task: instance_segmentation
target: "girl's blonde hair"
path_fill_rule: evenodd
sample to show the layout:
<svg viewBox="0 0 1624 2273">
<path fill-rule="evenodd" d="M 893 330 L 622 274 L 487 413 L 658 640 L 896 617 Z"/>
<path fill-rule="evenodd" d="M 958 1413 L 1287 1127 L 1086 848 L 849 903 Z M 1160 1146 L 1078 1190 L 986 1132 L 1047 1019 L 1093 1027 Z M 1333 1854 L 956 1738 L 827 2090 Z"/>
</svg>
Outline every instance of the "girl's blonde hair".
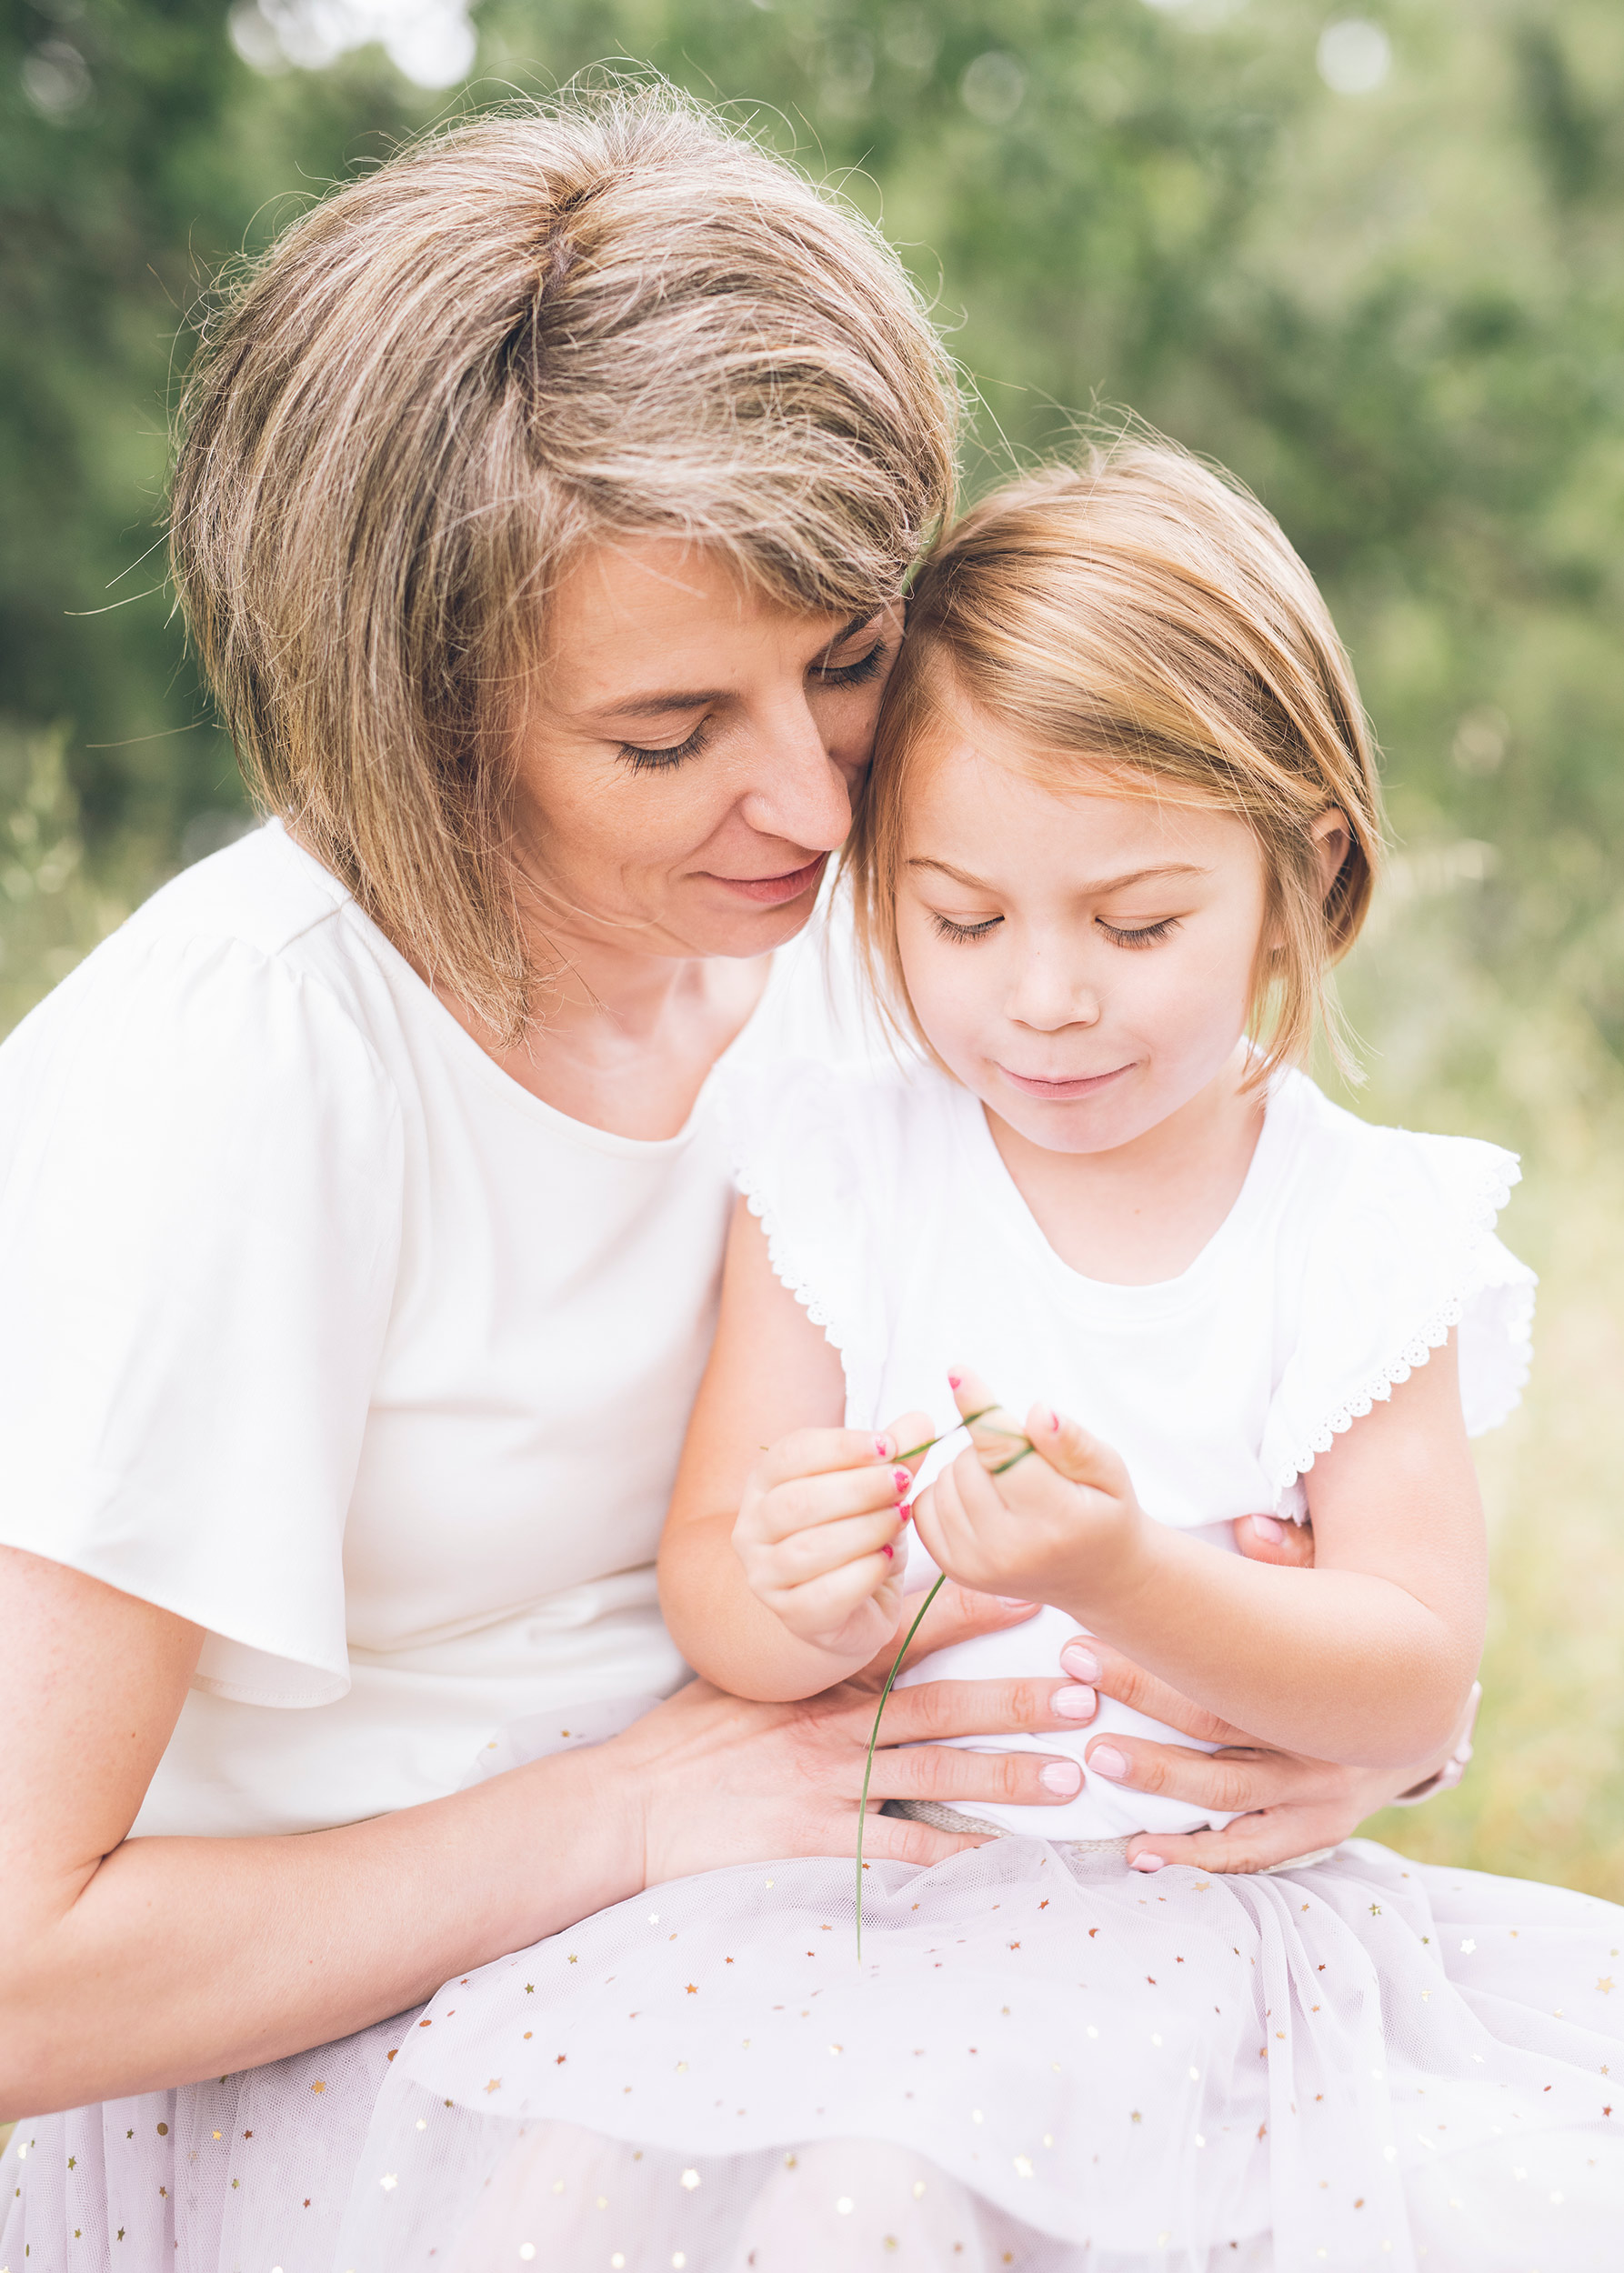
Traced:
<svg viewBox="0 0 1624 2273">
<path fill-rule="evenodd" d="M 909 605 L 907 634 L 886 692 L 873 766 L 847 854 L 860 948 L 871 979 L 896 1023 L 922 1039 L 901 971 L 895 919 L 911 784 L 947 716 L 967 708 L 991 718 L 1029 749 L 1031 777 L 1060 792 L 1101 768 L 1130 790 L 1228 808 L 1255 830 L 1268 875 L 1268 914 L 1253 995 L 1254 1077 L 1307 1056 L 1319 1019 L 1346 1063 L 1327 976 L 1362 926 L 1379 861 L 1383 823 L 1374 751 L 1348 660 L 1313 580 L 1273 518 L 1240 486 L 1162 439 L 1138 436 L 1091 448 L 1081 463 L 1035 473 L 985 500 L 943 539 L 921 573 Z M 1328 892 L 1323 891 L 1311 825 L 1331 808 L 1346 817 L 1350 846 Z"/>
<path fill-rule="evenodd" d="M 420 144 L 316 205 L 238 277 L 208 323 L 181 407 L 170 523 L 175 591 L 253 794 L 342 880 L 403 951 L 506 1040 L 523 1030 L 532 980 L 516 898 L 506 745 L 542 647 L 546 596 L 584 540 L 663 531 L 721 549 L 751 584 L 795 607 L 847 617 L 891 598 L 951 506 L 957 421 L 950 369 L 917 293 L 882 237 L 857 215 L 669 86 L 621 87 L 466 124 Z"/>
</svg>

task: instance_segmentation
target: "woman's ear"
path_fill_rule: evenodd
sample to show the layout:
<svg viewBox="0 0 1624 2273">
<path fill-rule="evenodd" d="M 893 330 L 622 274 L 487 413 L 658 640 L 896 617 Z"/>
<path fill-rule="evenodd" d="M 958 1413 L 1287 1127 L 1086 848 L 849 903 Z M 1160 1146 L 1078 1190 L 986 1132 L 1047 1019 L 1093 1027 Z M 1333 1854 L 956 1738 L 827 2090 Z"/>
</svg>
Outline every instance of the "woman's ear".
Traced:
<svg viewBox="0 0 1624 2273">
<path fill-rule="evenodd" d="M 1321 906 L 1328 899 L 1347 858 L 1351 846 L 1351 833 L 1346 817 L 1339 808 L 1332 807 L 1318 816 L 1311 826 L 1310 836 L 1314 845 L 1319 871 Z"/>
</svg>

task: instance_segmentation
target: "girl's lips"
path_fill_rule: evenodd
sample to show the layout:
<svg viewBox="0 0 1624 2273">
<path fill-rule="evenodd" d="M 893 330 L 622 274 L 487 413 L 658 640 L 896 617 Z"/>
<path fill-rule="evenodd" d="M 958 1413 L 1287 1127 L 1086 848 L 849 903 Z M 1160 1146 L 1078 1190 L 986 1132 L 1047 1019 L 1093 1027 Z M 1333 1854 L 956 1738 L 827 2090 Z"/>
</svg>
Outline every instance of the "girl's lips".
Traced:
<svg viewBox="0 0 1624 2273">
<path fill-rule="evenodd" d="M 1065 1080 L 1045 1079 L 1020 1075 L 1001 1065 L 999 1069 L 1013 1086 L 1024 1094 L 1049 1101 L 1071 1101 L 1095 1094 L 1132 1069 L 1132 1061 L 1107 1073 Z"/>
<path fill-rule="evenodd" d="M 737 878 L 712 875 L 711 879 L 752 904 L 769 906 L 786 904 L 815 887 L 820 879 L 828 858 L 827 852 L 800 868 L 775 876 L 753 878 Z"/>
</svg>

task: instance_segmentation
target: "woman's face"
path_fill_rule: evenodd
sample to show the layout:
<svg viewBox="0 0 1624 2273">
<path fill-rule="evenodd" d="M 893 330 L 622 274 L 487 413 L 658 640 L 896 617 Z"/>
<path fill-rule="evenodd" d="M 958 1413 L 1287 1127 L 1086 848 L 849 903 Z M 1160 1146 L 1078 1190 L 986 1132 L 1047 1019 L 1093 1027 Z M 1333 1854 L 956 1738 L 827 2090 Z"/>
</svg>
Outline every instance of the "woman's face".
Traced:
<svg viewBox="0 0 1624 2273">
<path fill-rule="evenodd" d="M 846 837 L 856 784 L 869 757 L 879 699 L 901 633 L 899 603 L 849 622 L 786 607 L 743 585 L 722 556 L 675 537 L 649 536 L 596 546 L 579 557 L 550 609 L 548 650 L 517 739 L 517 771 L 527 874 L 542 894 L 541 928 L 659 955 L 752 956 L 783 943 L 807 921 L 829 856 Z"/>
</svg>

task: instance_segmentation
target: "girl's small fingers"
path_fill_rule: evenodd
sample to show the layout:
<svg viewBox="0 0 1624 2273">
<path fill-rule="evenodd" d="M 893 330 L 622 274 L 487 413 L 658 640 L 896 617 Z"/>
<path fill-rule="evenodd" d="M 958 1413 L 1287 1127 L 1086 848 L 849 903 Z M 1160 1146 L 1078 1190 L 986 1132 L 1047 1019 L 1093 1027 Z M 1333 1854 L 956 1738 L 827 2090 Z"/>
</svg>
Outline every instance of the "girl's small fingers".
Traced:
<svg viewBox="0 0 1624 2273">
<path fill-rule="evenodd" d="M 784 1543 L 848 1518 L 886 1514 L 898 1518 L 904 1499 L 911 1486 L 911 1477 L 902 1465 L 891 1461 L 865 1467 L 807 1476 L 781 1484 L 762 1496 L 750 1511 L 749 1529 L 757 1539 L 772 1544 Z"/>
<path fill-rule="evenodd" d="M 838 1569 L 799 1585 L 767 1590 L 764 1599 L 797 1632 L 831 1633 L 844 1625 L 863 1602 L 876 1595 L 897 1572 L 894 1560 L 877 1553 L 845 1564 Z"/>
<path fill-rule="evenodd" d="M 897 1547 L 907 1533 L 895 1507 L 881 1511 L 823 1522 L 782 1537 L 770 1550 L 772 1580 L 777 1587 L 796 1588 L 866 1557 L 879 1555 L 894 1568 Z"/>
<path fill-rule="evenodd" d="M 762 1488 L 769 1490 L 779 1485 L 836 1472 L 883 1467 L 897 1458 L 897 1441 L 887 1432 L 866 1432 L 847 1429 L 807 1428 L 793 1432 L 769 1447 L 756 1465 L 756 1478 Z"/>
<path fill-rule="evenodd" d="M 1112 1448 L 1086 1431 L 1075 1419 L 1043 1406 L 1035 1405 L 1027 1417 L 1027 1432 L 1040 1457 L 1067 1480 L 1122 1497 L 1132 1489 L 1123 1462 Z"/>
</svg>

